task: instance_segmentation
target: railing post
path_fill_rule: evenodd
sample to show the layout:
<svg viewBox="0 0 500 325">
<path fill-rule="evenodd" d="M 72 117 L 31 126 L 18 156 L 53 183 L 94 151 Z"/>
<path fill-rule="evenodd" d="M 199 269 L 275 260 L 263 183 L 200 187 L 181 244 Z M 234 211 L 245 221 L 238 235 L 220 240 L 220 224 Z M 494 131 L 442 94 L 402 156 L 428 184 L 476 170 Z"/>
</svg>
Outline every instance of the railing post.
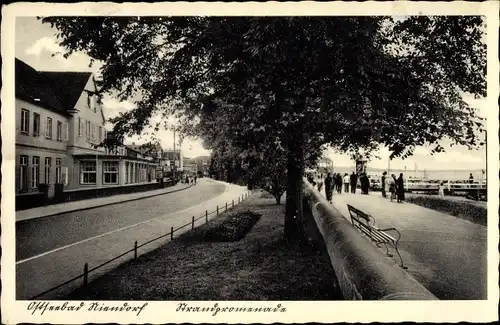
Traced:
<svg viewBox="0 0 500 325">
<path fill-rule="evenodd" d="M 219 213 L 219 208 L 217 204 L 216 212 L 217 216 Z"/>
<path fill-rule="evenodd" d="M 173 236 L 174 230 L 173 232 L 173 227 L 172 225 L 170 234 L 171 236 L 171 240 L 173 240 Z"/>
<path fill-rule="evenodd" d="M 134 259 L 137 259 L 137 253 L 138 243 L 139 242 L 135 241 L 134 246 Z"/>
<path fill-rule="evenodd" d="M 228 208 L 227 201 L 225 204 L 225 210 L 227 213 Z"/>
<path fill-rule="evenodd" d="M 207 210 L 205 211 L 206 223 L 208 223 L 208 211 Z"/>
<path fill-rule="evenodd" d="M 83 287 L 86 287 L 88 283 L 88 263 L 86 263 L 84 264 L 83 281 Z"/>
<path fill-rule="evenodd" d="M 194 226 L 195 218 L 196 217 L 192 216 L 192 229 L 194 229 Z"/>
</svg>

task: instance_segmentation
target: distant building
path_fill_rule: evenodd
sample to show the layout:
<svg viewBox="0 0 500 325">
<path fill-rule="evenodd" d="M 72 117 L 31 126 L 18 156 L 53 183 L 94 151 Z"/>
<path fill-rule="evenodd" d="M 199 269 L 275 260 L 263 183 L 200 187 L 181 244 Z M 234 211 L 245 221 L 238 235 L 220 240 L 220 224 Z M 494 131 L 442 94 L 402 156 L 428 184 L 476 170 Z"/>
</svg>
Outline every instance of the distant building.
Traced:
<svg viewBox="0 0 500 325">
<path fill-rule="evenodd" d="M 167 165 L 168 166 L 175 166 L 177 171 L 183 171 L 184 169 L 184 159 L 182 150 L 178 149 L 174 150 L 168 149 L 164 149 L 162 153 L 162 158 L 163 164 Z"/>
</svg>

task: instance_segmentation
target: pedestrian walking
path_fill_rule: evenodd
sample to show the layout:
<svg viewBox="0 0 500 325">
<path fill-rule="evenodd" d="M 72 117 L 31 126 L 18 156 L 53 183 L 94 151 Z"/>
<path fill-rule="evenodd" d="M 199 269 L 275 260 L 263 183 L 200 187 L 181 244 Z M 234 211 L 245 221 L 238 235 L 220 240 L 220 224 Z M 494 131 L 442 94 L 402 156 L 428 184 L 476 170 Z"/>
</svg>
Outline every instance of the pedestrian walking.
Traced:
<svg viewBox="0 0 500 325">
<path fill-rule="evenodd" d="M 321 192 L 323 185 L 322 179 L 320 179 L 322 178 L 318 179 L 317 186 L 318 191 L 321 193 Z"/>
<path fill-rule="evenodd" d="M 326 178 L 325 179 L 324 183 L 325 187 L 325 192 L 326 198 L 328 202 L 332 203 L 333 185 L 333 179 L 330 173 L 328 173 Z"/>
<path fill-rule="evenodd" d="M 362 174 L 360 178 L 361 187 L 362 193 L 363 194 L 367 195 L 369 191 L 369 181 L 368 177 L 366 173 L 362 173 Z"/>
<path fill-rule="evenodd" d="M 403 173 L 400 173 L 400 175 L 396 182 L 397 200 L 398 203 L 402 203 L 404 201 L 405 197 L 404 192 L 405 192 L 404 185 Z"/>
<path fill-rule="evenodd" d="M 346 172 L 343 177 L 344 188 L 344 192 L 347 193 L 349 192 L 349 188 L 350 178 L 348 174 Z"/>
<path fill-rule="evenodd" d="M 381 185 L 382 195 L 385 199 L 386 197 L 386 178 L 387 172 L 384 171 L 381 179 Z"/>
<path fill-rule="evenodd" d="M 350 177 L 351 193 L 356 193 L 357 182 L 358 178 L 357 174 L 353 171 Z"/>
<path fill-rule="evenodd" d="M 440 197 L 444 197 L 445 195 L 444 196 L 444 191 L 445 187 L 444 182 L 441 182 L 439 186 L 438 187 L 438 193 Z"/>
<path fill-rule="evenodd" d="M 389 185 L 390 197 L 391 203 L 393 200 L 396 196 L 396 178 L 394 174 L 391 174 L 391 176 L 389 179 Z"/>
<path fill-rule="evenodd" d="M 196 186 L 197 182 L 197 175 L 195 175 L 194 178 L 194 183 Z"/>
<path fill-rule="evenodd" d="M 342 177 L 341 173 L 337 173 L 335 179 L 335 183 L 336 189 L 339 195 L 342 191 Z"/>
</svg>

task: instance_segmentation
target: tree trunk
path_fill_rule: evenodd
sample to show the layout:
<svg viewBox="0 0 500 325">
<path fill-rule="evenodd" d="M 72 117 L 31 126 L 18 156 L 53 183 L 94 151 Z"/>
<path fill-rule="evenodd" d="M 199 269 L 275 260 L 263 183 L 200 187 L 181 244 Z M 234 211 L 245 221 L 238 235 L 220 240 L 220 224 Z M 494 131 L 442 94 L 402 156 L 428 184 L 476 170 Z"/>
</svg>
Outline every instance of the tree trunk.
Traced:
<svg viewBox="0 0 500 325">
<path fill-rule="evenodd" d="M 274 185 L 273 192 L 274 193 L 273 196 L 274 196 L 276 200 L 276 204 L 279 205 L 281 204 L 282 190 L 280 186 L 280 180 L 276 178 L 275 177 L 273 187 Z"/>
<path fill-rule="evenodd" d="M 287 188 L 286 197 L 285 220 L 285 237 L 288 242 L 299 241 L 302 237 L 303 204 L 302 205 L 303 193 L 302 189 L 303 185 L 303 181 L 302 178 L 304 166 L 304 158 L 303 143 L 302 139 L 295 139 L 295 141 L 290 141 L 287 160 Z"/>
</svg>

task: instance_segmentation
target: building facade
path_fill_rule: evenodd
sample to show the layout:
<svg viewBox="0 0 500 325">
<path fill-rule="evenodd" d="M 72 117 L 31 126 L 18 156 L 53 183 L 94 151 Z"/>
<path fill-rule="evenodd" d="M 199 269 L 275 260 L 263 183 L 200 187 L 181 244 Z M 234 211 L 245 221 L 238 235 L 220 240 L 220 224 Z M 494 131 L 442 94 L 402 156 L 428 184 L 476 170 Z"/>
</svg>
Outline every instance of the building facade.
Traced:
<svg viewBox="0 0 500 325">
<path fill-rule="evenodd" d="M 67 168 L 71 163 L 66 151 L 69 140 L 69 125 L 70 115 L 60 102 L 47 81 L 37 71 L 20 61 L 16 60 L 16 87 L 15 112 L 16 182 L 16 195 L 27 196 L 26 199 L 38 193 L 40 184 L 50 184 L 63 183 L 67 176 Z M 54 194 L 54 187 L 49 187 L 49 196 Z"/>
<path fill-rule="evenodd" d="M 16 108 L 16 196 L 26 196 L 39 194 L 43 187 L 47 188 L 49 197 L 53 197 L 57 184 L 66 191 L 75 191 L 96 188 L 148 183 L 154 181 L 153 172 L 158 164 L 157 160 L 131 148 L 121 147 L 111 152 L 100 145 L 106 137 L 105 118 L 100 94 L 92 72 L 50 72 L 38 71 L 16 58 Z"/>
</svg>

